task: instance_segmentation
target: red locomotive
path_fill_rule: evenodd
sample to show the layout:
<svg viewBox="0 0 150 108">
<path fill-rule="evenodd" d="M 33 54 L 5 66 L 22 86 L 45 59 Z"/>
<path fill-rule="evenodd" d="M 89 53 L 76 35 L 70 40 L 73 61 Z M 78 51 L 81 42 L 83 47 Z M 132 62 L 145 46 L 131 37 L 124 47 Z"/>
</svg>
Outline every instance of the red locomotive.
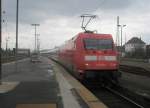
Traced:
<svg viewBox="0 0 150 108">
<path fill-rule="evenodd" d="M 87 32 L 83 33 L 79 33 L 78 35 L 67 41 L 66 42 L 63 46 L 60 47 L 58 53 L 59 57 L 59 61 L 65 66 L 69 69 L 71 70 L 72 74 L 81 80 L 88 78 L 92 78 L 101 80 L 103 78 L 110 78 L 116 81 L 117 81 L 118 75 L 118 71 L 119 63 L 117 59 L 118 54 L 115 47 L 112 36 L 109 34 L 97 34 L 90 32 Z"/>
<path fill-rule="evenodd" d="M 118 58 L 118 54 L 116 50 L 112 36 L 113 35 L 107 34 L 98 34 L 91 31 L 86 30 L 87 25 L 88 25 L 91 20 L 91 19 L 96 17 L 96 15 L 93 15 L 85 14 L 81 16 L 83 18 L 82 23 L 82 29 L 86 31 L 82 33 L 80 33 L 71 39 L 65 42 L 65 44 L 60 47 L 58 51 L 58 56 L 59 62 L 69 69 L 75 77 L 81 80 L 88 79 L 97 79 L 101 81 L 102 79 L 102 81 L 109 78 L 110 79 L 118 82 L 118 78 L 119 74 L 118 70 L 119 66 Z M 84 25 L 85 18 L 90 18 L 88 22 Z"/>
</svg>

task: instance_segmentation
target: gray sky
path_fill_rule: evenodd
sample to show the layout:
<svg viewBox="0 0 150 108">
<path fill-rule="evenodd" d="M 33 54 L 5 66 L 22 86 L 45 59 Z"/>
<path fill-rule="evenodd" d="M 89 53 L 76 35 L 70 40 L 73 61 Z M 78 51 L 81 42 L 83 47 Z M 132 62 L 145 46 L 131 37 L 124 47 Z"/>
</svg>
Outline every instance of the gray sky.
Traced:
<svg viewBox="0 0 150 108">
<path fill-rule="evenodd" d="M 39 23 L 41 27 L 38 27 L 38 32 L 40 35 L 41 49 L 48 49 L 61 45 L 64 41 L 69 39 L 77 34 L 77 33 L 82 31 L 80 27 L 81 25 L 81 20 L 79 16 L 84 13 L 93 14 L 98 15 L 98 18 L 94 19 L 90 25 L 89 24 L 89 29 L 94 30 L 98 30 L 98 33 L 108 33 L 112 34 L 115 41 L 116 29 L 116 17 L 120 15 L 120 24 L 124 24 L 128 25 L 123 29 L 123 35 L 127 37 L 127 40 L 134 36 L 142 37 L 143 40 L 148 44 L 150 44 L 150 33 L 149 29 L 150 21 L 149 23 L 150 17 L 150 0 L 20 0 L 19 9 L 19 46 L 22 47 L 34 49 L 34 30 L 31 24 L 34 23 Z M 5 47 L 5 40 L 8 35 L 10 37 L 9 42 L 9 47 L 14 47 L 15 43 L 15 22 L 16 0 L 2 0 L 3 8 L 6 12 L 2 17 L 7 21 L 3 25 L 3 47 Z"/>
</svg>

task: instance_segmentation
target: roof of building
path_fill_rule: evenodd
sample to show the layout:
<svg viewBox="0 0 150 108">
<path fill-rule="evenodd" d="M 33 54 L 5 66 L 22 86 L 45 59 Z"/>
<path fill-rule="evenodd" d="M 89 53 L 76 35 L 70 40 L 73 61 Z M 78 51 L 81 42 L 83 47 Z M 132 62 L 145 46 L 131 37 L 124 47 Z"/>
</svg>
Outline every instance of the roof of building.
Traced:
<svg viewBox="0 0 150 108">
<path fill-rule="evenodd" d="M 126 44 L 136 44 L 134 43 L 139 44 L 144 44 L 146 43 L 142 40 L 140 39 L 142 38 L 134 37 L 130 39 Z"/>
</svg>

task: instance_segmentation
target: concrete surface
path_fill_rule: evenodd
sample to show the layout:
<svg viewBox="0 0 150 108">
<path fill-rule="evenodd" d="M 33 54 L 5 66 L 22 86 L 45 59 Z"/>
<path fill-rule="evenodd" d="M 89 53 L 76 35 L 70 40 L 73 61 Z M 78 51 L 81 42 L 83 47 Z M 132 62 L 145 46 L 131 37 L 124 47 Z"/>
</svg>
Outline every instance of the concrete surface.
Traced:
<svg viewBox="0 0 150 108">
<path fill-rule="evenodd" d="M 2 80 L 6 82 L 19 82 L 18 86 L 14 87 L 16 88 L 6 93 L 0 93 L 0 108 L 24 108 L 29 105 L 32 104 L 34 108 L 34 105 L 39 104 L 43 105 L 43 108 L 44 108 L 45 105 L 54 105 L 54 103 L 57 107 L 58 108 L 63 108 L 62 100 L 61 100 L 59 88 L 57 80 L 52 68 L 51 64 L 47 58 L 42 58 L 40 63 L 32 63 L 29 58 L 18 62 L 18 68 L 16 73 L 15 68 L 15 64 L 14 62 L 5 64 L 3 65 L 2 74 L 3 79 Z M 21 107 L 19 106 L 23 104 L 26 104 Z"/>
<path fill-rule="evenodd" d="M 62 73 L 59 72 L 59 71 L 55 69 L 56 75 L 57 80 L 59 84 L 61 94 L 64 106 L 64 108 L 80 108 L 81 106 L 80 107 L 79 103 L 73 95 L 71 91 L 72 88 L 73 90 L 73 88 L 64 77 L 62 74 Z"/>
<path fill-rule="evenodd" d="M 74 93 L 75 87 L 73 87 L 62 73 L 62 71 L 56 69 L 58 68 L 53 65 L 52 61 L 47 58 L 43 57 L 40 58 L 41 62 L 33 62 L 28 58 L 29 59 L 20 60 L 18 63 L 18 67 L 16 72 L 15 67 L 15 62 L 4 64 L 3 63 L 2 75 L 3 79 L 2 80 L 6 82 L 19 82 L 19 84 L 12 90 L 6 93 L 0 93 L 0 108 L 57 108 L 89 108 L 89 107 L 83 105 L 80 98 Z M 99 103 L 95 102 L 90 102 L 91 106 L 95 106 L 90 108 L 101 108 Z M 85 89 L 81 90 L 85 92 Z"/>
</svg>

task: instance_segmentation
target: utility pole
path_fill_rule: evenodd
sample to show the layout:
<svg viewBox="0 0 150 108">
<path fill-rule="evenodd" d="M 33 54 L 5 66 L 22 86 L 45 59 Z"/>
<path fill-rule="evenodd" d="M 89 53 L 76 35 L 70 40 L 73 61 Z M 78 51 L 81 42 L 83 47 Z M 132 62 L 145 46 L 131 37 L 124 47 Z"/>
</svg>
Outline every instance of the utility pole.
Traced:
<svg viewBox="0 0 150 108">
<path fill-rule="evenodd" d="M 122 50 L 122 32 L 123 26 L 121 26 L 121 48 Z M 121 52 L 122 52 L 123 51 L 121 51 Z"/>
<path fill-rule="evenodd" d="M 6 51 L 7 53 L 8 45 L 8 37 L 6 37 Z"/>
<path fill-rule="evenodd" d="M 121 44 L 120 48 L 121 54 L 122 56 L 122 48 L 123 50 L 122 46 L 123 47 L 122 43 L 122 39 L 123 35 L 122 37 L 123 31 L 123 27 L 127 26 L 125 25 L 118 25 L 121 29 Z"/>
<path fill-rule="evenodd" d="M 41 25 L 39 24 L 32 24 L 30 25 L 35 27 L 35 53 L 37 53 L 37 38 L 36 27 Z"/>
<path fill-rule="evenodd" d="M 125 45 L 126 43 L 126 32 L 125 34 Z"/>
<path fill-rule="evenodd" d="M 2 83 L 2 60 L 1 62 L 2 56 L 2 49 L 1 45 L 2 41 L 2 2 L 1 1 L 3 0 L 0 0 L 0 86 Z"/>
<path fill-rule="evenodd" d="M 116 46 L 120 46 L 120 42 L 119 33 L 119 16 L 117 16 L 117 25 L 116 38 Z"/>
<path fill-rule="evenodd" d="M 122 41 L 123 35 L 122 37 L 123 31 L 123 27 L 127 26 L 125 25 L 119 25 L 119 26 L 121 29 L 121 48 L 123 45 L 122 46 Z"/>
<path fill-rule="evenodd" d="M 9 37 L 6 37 L 6 61 L 8 61 L 8 55 L 9 57 L 8 50 L 8 45 Z"/>
<path fill-rule="evenodd" d="M 15 1 L 17 2 L 16 5 L 16 47 L 15 56 L 16 66 L 16 70 L 15 70 L 17 73 L 17 68 L 18 54 L 18 23 L 19 9 L 19 0 Z"/>
<path fill-rule="evenodd" d="M 40 39 L 39 38 L 40 34 L 37 34 L 37 51 L 39 56 L 40 43 Z"/>
</svg>

